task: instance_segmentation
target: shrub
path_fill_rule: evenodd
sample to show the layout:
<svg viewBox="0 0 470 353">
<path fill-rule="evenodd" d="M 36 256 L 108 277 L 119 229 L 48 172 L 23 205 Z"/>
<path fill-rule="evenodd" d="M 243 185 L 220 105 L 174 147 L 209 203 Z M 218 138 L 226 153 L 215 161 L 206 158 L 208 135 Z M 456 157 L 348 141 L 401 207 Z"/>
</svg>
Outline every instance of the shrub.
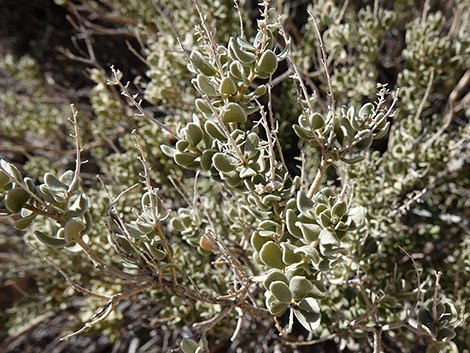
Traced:
<svg viewBox="0 0 470 353">
<path fill-rule="evenodd" d="M 64 55 L 89 65 L 87 74 L 93 85 L 80 109 L 72 105 L 69 123 L 64 120 L 66 105 L 43 103 L 51 92 L 37 63 L 30 57 L 3 56 L 0 69 L 25 90 L 26 99 L 13 87 L 0 98 L 6 114 L 2 122 L 0 178 L 0 211 L 21 234 L 36 257 L 26 261 L 36 267 L 41 258 L 66 279 L 34 273 L 38 295 L 52 298 L 42 310 L 68 302 L 76 295 L 86 297 L 80 319 L 86 322 L 63 338 L 68 339 L 95 327 L 117 324 L 116 307 L 124 301 L 150 301 L 183 352 L 210 352 L 217 345 L 245 351 L 286 351 L 333 341 L 340 351 L 409 352 L 421 346 L 428 352 L 467 352 L 470 342 L 462 327 L 468 314 L 469 247 L 468 236 L 468 88 L 469 76 L 468 7 L 457 1 L 451 5 L 425 1 L 424 8 L 407 1 L 366 4 L 321 0 L 312 5 L 259 3 L 254 22 L 249 3 L 225 1 L 157 2 L 118 1 L 111 4 L 113 17 L 104 18 L 108 5 L 89 0 L 80 2 L 55 1 L 76 15 L 88 51 L 83 58 L 64 50 Z M 104 22 L 112 33 L 122 30 L 138 40 L 127 45 L 147 66 L 139 79 L 127 84 L 131 70 L 105 69 L 95 55 L 101 48 L 93 45 L 93 35 L 105 30 Z M 22 307 L 17 305 L 8 317 L 11 333 L 21 325 Z M 13 235 L 4 238 L 11 248 L 20 248 Z M 16 276 L 12 262 L 4 275 Z M 28 315 L 39 315 L 40 307 Z"/>
</svg>

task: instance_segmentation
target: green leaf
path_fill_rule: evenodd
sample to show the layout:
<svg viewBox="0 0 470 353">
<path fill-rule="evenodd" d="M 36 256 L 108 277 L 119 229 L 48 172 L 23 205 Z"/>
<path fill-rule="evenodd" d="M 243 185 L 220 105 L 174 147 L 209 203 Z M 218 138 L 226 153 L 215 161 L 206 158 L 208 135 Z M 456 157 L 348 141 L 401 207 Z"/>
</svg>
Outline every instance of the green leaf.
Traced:
<svg viewBox="0 0 470 353">
<path fill-rule="evenodd" d="M 310 117 L 310 124 L 314 130 L 320 129 L 324 127 L 325 123 L 325 120 L 323 116 L 319 113 L 315 112 Z"/>
<path fill-rule="evenodd" d="M 223 153 L 215 153 L 212 158 L 212 161 L 214 166 L 219 172 L 224 173 L 228 173 L 235 170 L 236 168 L 236 159 Z"/>
<path fill-rule="evenodd" d="M 177 150 L 166 145 L 161 144 L 160 147 L 161 150 L 167 157 L 174 158 L 174 157 L 177 152 Z"/>
<path fill-rule="evenodd" d="M 347 207 L 346 203 L 342 201 L 339 201 L 335 203 L 331 210 L 332 215 L 334 215 L 340 218 L 347 212 Z"/>
<path fill-rule="evenodd" d="M 222 114 L 222 121 L 225 123 L 242 123 L 247 121 L 247 115 L 245 111 L 239 104 L 234 102 L 229 102 L 231 103 L 228 103 L 224 110 Z"/>
<path fill-rule="evenodd" d="M 262 75 L 272 75 L 276 70 L 278 66 L 278 62 L 276 54 L 271 50 L 269 49 L 264 51 L 259 60 L 258 65 L 256 69 L 256 72 Z"/>
<path fill-rule="evenodd" d="M 300 212 L 306 212 L 313 208 L 314 203 L 313 202 L 313 201 L 309 199 L 305 193 L 306 192 L 300 191 L 297 194 L 297 199 L 296 197 L 297 204 L 297 208 L 298 208 Z"/>
<path fill-rule="evenodd" d="M 249 64 L 255 61 L 256 57 L 256 55 L 255 54 L 248 51 L 242 50 L 239 45 L 235 40 L 234 37 L 230 38 L 228 48 L 229 46 L 229 52 L 233 53 L 238 60 L 243 64 Z"/>
<path fill-rule="evenodd" d="M 227 76 L 222 79 L 220 84 L 219 89 L 220 94 L 225 95 L 234 95 L 238 90 L 237 84 L 235 82 L 230 76 Z"/>
<path fill-rule="evenodd" d="M 281 281 L 285 283 L 287 285 L 289 282 L 285 274 L 281 271 L 277 269 L 273 269 L 271 270 L 270 270 L 266 276 L 266 277 L 263 282 L 263 287 L 264 285 L 265 289 L 269 290 L 271 283 L 275 282 L 276 281 Z"/>
<path fill-rule="evenodd" d="M 75 241 L 75 238 L 80 236 L 81 232 L 85 230 L 86 226 L 83 222 L 78 220 L 72 219 L 67 222 L 64 227 L 64 237 L 67 244 L 69 244 Z"/>
<path fill-rule="evenodd" d="M 334 233 L 327 229 L 323 229 L 320 233 L 318 238 L 320 242 L 320 244 L 325 245 L 323 246 L 330 245 L 339 246 L 339 241 L 335 235 Z"/>
<path fill-rule="evenodd" d="M 64 248 L 67 244 L 65 240 L 66 239 L 61 238 L 51 237 L 40 231 L 35 231 L 34 233 L 37 238 L 43 243 L 47 246 L 57 248 Z"/>
<path fill-rule="evenodd" d="M 200 126 L 194 123 L 188 123 L 186 127 L 187 135 L 186 134 L 187 139 L 192 146 L 196 146 L 203 138 L 204 137 L 204 133 Z"/>
<path fill-rule="evenodd" d="M 196 78 L 196 83 L 198 88 L 202 93 L 207 95 L 210 96 L 216 96 L 219 94 L 218 93 L 214 86 L 212 82 L 207 76 L 203 74 L 199 74 Z"/>
<path fill-rule="evenodd" d="M 12 164 L 3 159 L 0 159 L 0 169 L 3 169 L 3 171 L 13 177 L 19 181 L 23 180 L 22 179 L 22 176 L 18 168 Z"/>
<path fill-rule="evenodd" d="M 298 304 L 298 308 L 294 310 L 294 314 L 297 319 L 302 325 L 308 331 L 312 332 L 318 328 L 320 324 L 321 320 L 321 316 L 319 307 L 317 301 L 313 298 L 303 298 Z"/>
<path fill-rule="evenodd" d="M 19 187 L 15 187 L 7 192 L 5 202 L 5 208 L 12 213 L 17 213 L 21 210 L 25 203 L 29 200 L 30 196 L 28 192 Z"/>
<path fill-rule="evenodd" d="M 199 52 L 199 51 L 196 50 L 192 52 L 190 56 L 190 60 L 195 69 L 204 74 L 208 76 L 212 76 L 215 75 L 216 71 L 214 67 L 210 63 L 209 59 Z"/>
<path fill-rule="evenodd" d="M 195 101 L 196 108 L 202 113 L 206 115 L 208 115 L 212 114 L 212 111 L 208 102 L 207 103 L 204 99 L 198 98 Z"/>
<path fill-rule="evenodd" d="M 297 300 L 304 298 L 310 294 L 313 290 L 313 286 L 312 282 L 305 277 L 303 276 L 294 276 L 291 280 L 289 286 L 289 287 L 292 292 L 294 299 Z"/>
<path fill-rule="evenodd" d="M 88 207 L 88 201 L 85 195 L 84 194 L 80 194 L 79 196 L 74 202 L 68 209 L 66 213 L 66 217 L 81 217 L 87 211 Z"/>
<path fill-rule="evenodd" d="M 50 190 L 67 190 L 68 186 L 59 180 L 54 174 L 47 172 L 44 176 L 44 182 Z"/>
<path fill-rule="evenodd" d="M 212 166 L 212 158 L 216 151 L 215 149 L 207 149 L 206 151 L 205 149 L 200 158 L 200 162 L 201 168 L 202 170 L 209 171 Z"/>
<path fill-rule="evenodd" d="M 296 224 L 297 221 L 298 223 L 298 218 L 294 210 L 290 209 L 289 208 L 286 212 L 286 223 L 288 232 L 296 238 L 300 239 L 303 235 L 301 230 Z"/>
<path fill-rule="evenodd" d="M 272 315 L 277 316 L 281 314 L 287 308 L 287 304 L 283 303 L 282 303 L 274 296 L 272 292 L 268 291 L 265 295 L 266 297 L 266 301 L 265 299 L 267 309 Z"/>
<path fill-rule="evenodd" d="M 355 227 L 360 227 L 364 223 L 366 211 L 364 207 L 360 206 L 356 206 L 356 207 L 351 208 L 348 213 L 349 216 L 353 222 Z"/>
<path fill-rule="evenodd" d="M 205 122 L 204 127 L 204 128 L 209 135 L 214 138 L 220 141 L 225 142 L 227 141 L 227 137 L 222 129 L 218 126 L 212 121 L 209 120 Z"/>
<path fill-rule="evenodd" d="M 374 105 L 371 103 L 365 103 L 361 108 L 358 113 L 358 115 L 360 118 L 364 118 L 368 116 L 373 113 Z"/>
<path fill-rule="evenodd" d="M 455 331 L 453 329 L 445 327 L 444 327 L 440 329 L 439 328 L 436 339 L 439 341 L 443 342 L 447 342 L 453 339 L 456 335 Z"/>
<path fill-rule="evenodd" d="M 197 342 L 191 339 L 187 338 L 183 338 L 180 345 L 181 351 L 184 353 L 195 353 L 196 351 L 199 346 Z"/>
<path fill-rule="evenodd" d="M 10 183 L 10 179 L 4 172 L 0 170 L 0 190 L 2 189 Z"/>
<path fill-rule="evenodd" d="M 308 244 L 317 240 L 319 235 L 322 230 L 322 229 L 319 225 L 315 224 L 305 223 L 299 223 L 301 222 L 297 223 L 301 230 L 303 237 Z"/>
<path fill-rule="evenodd" d="M 294 245 L 286 242 L 281 242 L 281 246 L 283 253 L 282 258 L 283 262 L 287 265 L 289 265 L 301 262 L 303 258 L 301 254 L 293 252 L 298 248 Z"/>
<path fill-rule="evenodd" d="M 267 241 L 262 247 L 259 254 L 261 261 L 266 265 L 273 268 L 284 269 L 285 265 L 282 260 L 282 251 L 279 245 L 278 245 L 272 241 Z"/>
<path fill-rule="evenodd" d="M 194 162 L 198 155 L 188 152 L 179 152 L 174 155 L 174 159 L 177 164 L 181 166 L 185 167 L 189 166 L 192 162 Z"/>
<path fill-rule="evenodd" d="M 292 294 L 288 286 L 285 282 L 281 281 L 274 281 L 270 284 L 269 289 L 275 298 L 280 302 L 286 304 L 290 303 L 292 299 Z"/>
<path fill-rule="evenodd" d="M 37 216 L 37 214 L 33 213 L 29 215 L 18 219 L 14 222 L 14 227 L 19 230 L 24 230 L 29 227 Z"/>
</svg>

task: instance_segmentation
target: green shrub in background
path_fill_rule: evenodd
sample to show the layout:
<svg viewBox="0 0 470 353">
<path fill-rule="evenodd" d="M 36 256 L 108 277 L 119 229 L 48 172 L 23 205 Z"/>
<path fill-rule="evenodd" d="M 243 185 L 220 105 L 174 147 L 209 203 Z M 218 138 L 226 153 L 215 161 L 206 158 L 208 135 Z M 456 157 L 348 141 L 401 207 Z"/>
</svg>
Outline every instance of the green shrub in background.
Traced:
<svg viewBox="0 0 470 353">
<path fill-rule="evenodd" d="M 0 69 L 27 92 L 21 96 L 13 87 L 0 97 L 4 116 L 1 121 L 0 212 L 20 232 L 34 255 L 18 270 L 14 263 L 7 264 L 4 278 L 13 278 L 44 261 L 63 277 L 46 276 L 44 269 L 33 274 L 37 288 L 36 298 L 47 296 L 53 299 L 31 310 L 31 301 L 15 306 L 5 315 L 11 337 L 30 318 L 64 304 L 77 295 L 87 297 L 76 322 L 83 322 L 66 339 L 96 327 L 110 330 L 118 322 L 117 305 L 126 300 L 148 300 L 160 310 L 158 320 L 168 326 L 181 352 L 211 352 L 219 345 L 248 352 L 300 351 L 302 346 L 324 347 L 325 342 L 334 342 L 338 351 L 410 352 L 423 346 L 426 352 L 468 352 L 470 342 L 465 330 L 469 308 L 469 170 L 468 166 L 469 6 L 465 1 L 445 2 L 345 2 L 322 0 L 306 5 L 265 0 L 256 6 L 240 1 L 143 1 L 59 3 L 77 16 L 87 50 L 82 58 L 64 50 L 65 55 L 89 65 L 87 74 L 93 84 L 84 102 L 68 111 L 66 101 L 50 104 L 48 86 L 37 64 L 30 57 L 3 56 Z M 117 68 L 105 69 L 95 55 L 101 49 L 91 41 L 94 31 L 103 30 L 101 20 L 137 39 L 140 49 L 129 46 L 148 69 L 130 85 Z M 21 248 L 12 235 L 3 240 L 13 248 Z"/>
</svg>

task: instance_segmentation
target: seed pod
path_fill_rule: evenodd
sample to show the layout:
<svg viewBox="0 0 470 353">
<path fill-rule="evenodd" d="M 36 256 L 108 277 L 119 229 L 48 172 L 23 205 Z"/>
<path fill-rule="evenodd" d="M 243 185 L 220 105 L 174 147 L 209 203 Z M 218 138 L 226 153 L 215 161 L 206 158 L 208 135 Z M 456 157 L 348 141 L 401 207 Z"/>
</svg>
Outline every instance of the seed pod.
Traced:
<svg viewBox="0 0 470 353">
<path fill-rule="evenodd" d="M 51 237 L 40 231 L 35 231 L 34 233 L 37 238 L 44 244 L 47 246 L 57 248 L 63 248 L 67 245 L 65 239 L 61 238 Z"/>
<path fill-rule="evenodd" d="M 5 208 L 12 213 L 17 213 L 21 210 L 25 203 L 29 200 L 30 196 L 26 191 L 19 187 L 15 187 L 7 192 L 5 202 Z"/>
<path fill-rule="evenodd" d="M 246 121 L 247 119 L 247 115 L 245 111 L 239 104 L 234 102 L 230 102 L 226 106 L 222 116 L 222 121 L 225 123 L 242 123 Z"/>
<path fill-rule="evenodd" d="M 209 59 L 202 54 L 198 51 L 197 50 L 192 52 L 190 56 L 190 60 L 193 66 L 199 71 L 204 74 L 208 76 L 213 76 L 216 72 L 215 68 L 210 64 Z"/>
<path fill-rule="evenodd" d="M 270 284 L 269 289 L 277 300 L 282 303 L 287 304 L 292 300 L 292 294 L 287 284 L 282 281 L 275 281 Z"/>
<path fill-rule="evenodd" d="M 220 141 L 225 142 L 227 141 L 227 138 L 225 134 L 222 129 L 217 126 L 213 121 L 209 120 L 205 122 L 204 127 L 205 131 L 212 137 Z"/>
<path fill-rule="evenodd" d="M 188 123 L 186 127 L 187 135 L 186 134 L 187 139 L 192 146 L 196 146 L 203 138 L 204 137 L 204 133 L 200 126 L 194 123 Z"/>
<path fill-rule="evenodd" d="M 268 266 L 273 268 L 284 269 L 285 265 L 282 260 L 282 251 L 279 245 L 278 245 L 271 240 L 263 245 L 260 251 L 260 258 L 263 263 Z"/>
<path fill-rule="evenodd" d="M 267 75 L 269 76 L 273 74 L 276 70 L 278 66 L 278 63 L 276 55 L 273 51 L 268 49 L 268 50 L 264 51 L 259 60 L 258 65 L 256 69 L 256 72 L 263 76 Z"/>
<path fill-rule="evenodd" d="M 228 173 L 235 170 L 236 168 L 236 161 L 234 158 L 222 153 L 215 153 L 212 158 L 212 161 L 214 166 L 219 172 L 224 173 Z"/>
<path fill-rule="evenodd" d="M 216 241 L 205 234 L 201 236 L 199 242 L 199 246 L 203 249 L 211 252 L 217 249 L 218 248 L 217 245 Z"/>
<path fill-rule="evenodd" d="M 220 94 L 225 95 L 234 95 L 238 90 L 237 84 L 235 82 L 230 76 L 227 76 L 222 79 L 220 84 L 219 89 Z"/>
</svg>

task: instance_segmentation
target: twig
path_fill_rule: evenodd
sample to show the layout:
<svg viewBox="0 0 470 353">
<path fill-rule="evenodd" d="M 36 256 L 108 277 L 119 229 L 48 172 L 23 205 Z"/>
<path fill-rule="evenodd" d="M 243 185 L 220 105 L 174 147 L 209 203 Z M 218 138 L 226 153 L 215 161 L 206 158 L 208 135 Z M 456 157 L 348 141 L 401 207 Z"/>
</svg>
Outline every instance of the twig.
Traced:
<svg viewBox="0 0 470 353">
<path fill-rule="evenodd" d="M 74 129 L 75 147 L 76 151 L 76 155 L 74 175 L 72 180 L 67 190 L 65 197 L 65 202 L 68 203 L 73 191 L 76 187 L 79 181 L 80 175 L 80 171 L 82 163 L 81 158 L 82 146 L 81 148 L 80 132 L 77 118 L 78 114 L 73 104 L 71 104 L 72 116 L 72 122 Z"/>
<path fill-rule="evenodd" d="M 127 290 L 109 297 L 108 301 L 104 307 L 100 311 L 94 315 L 90 319 L 82 328 L 70 334 L 60 338 L 61 342 L 67 340 L 82 333 L 87 331 L 95 326 L 105 320 L 114 309 L 119 302 L 143 291 L 149 288 L 154 284 L 150 283 L 146 283 L 142 285 L 134 288 L 131 288 Z"/>
<path fill-rule="evenodd" d="M 326 170 L 328 169 L 331 164 L 331 162 L 326 160 L 323 156 L 322 159 L 319 169 L 318 169 L 314 179 L 308 191 L 307 196 L 311 199 L 313 198 L 316 192 L 319 188 Z"/>
<path fill-rule="evenodd" d="M 435 278 L 436 276 L 433 294 L 432 311 L 434 322 L 438 322 L 437 309 L 437 305 L 439 301 L 438 299 L 439 289 L 439 282 L 442 275 L 442 272 L 440 271 L 435 271 Z"/>
<path fill-rule="evenodd" d="M 411 312 L 414 312 L 417 306 L 421 299 L 421 281 L 420 272 L 414 259 L 405 249 L 398 244 L 396 244 L 397 247 L 404 253 L 405 253 L 408 258 L 412 261 L 413 267 L 416 273 L 417 277 L 417 295 L 415 303 Z"/>
<path fill-rule="evenodd" d="M 108 85 L 118 85 L 121 90 L 121 94 L 129 100 L 140 113 L 135 115 L 140 116 L 147 118 L 150 121 L 155 123 L 161 128 L 173 136 L 178 138 L 177 133 L 172 130 L 149 114 L 143 109 L 141 105 L 141 101 L 136 101 L 137 94 L 132 95 L 129 91 L 128 86 L 129 86 L 129 82 L 125 85 L 122 84 L 119 77 L 120 71 L 115 69 L 114 66 L 111 66 L 111 70 L 115 80 L 108 80 Z"/>
<path fill-rule="evenodd" d="M 75 290 L 87 296 L 102 299 L 109 299 L 109 296 L 104 295 L 93 292 L 83 287 L 76 283 L 63 271 L 59 265 L 58 265 L 44 253 L 35 245 L 34 245 L 32 241 L 28 240 L 25 242 L 29 246 L 49 264 L 55 268 L 65 279 L 68 284 Z"/>
<path fill-rule="evenodd" d="M 328 138 L 328 146 L 330 146 L 333 141 L 334 131 L 333 127 L 336 116 L 336 108 L 335 97 L 333 93 L 333 89 L 331 85 L 331 81 L 330 74 L 328 71 L 325 49 L 323 44 L 323 40 L 321 36 L 320 31 L 318 28 L 317 22 L 310 10 L 308 13 L 312 19 L 314 28 L 317 35 L 318 41 L 320 44 L 320 51 L 322 56 L 321 60 L 320 60 L 322 64 L 325 71 L 326 81 L 327 79 L 331 106 L 330 105 L 330 109 L 333 115 L 333 119 L 331 123 L 331 130 L 330 135 Z"/>
</svg>

